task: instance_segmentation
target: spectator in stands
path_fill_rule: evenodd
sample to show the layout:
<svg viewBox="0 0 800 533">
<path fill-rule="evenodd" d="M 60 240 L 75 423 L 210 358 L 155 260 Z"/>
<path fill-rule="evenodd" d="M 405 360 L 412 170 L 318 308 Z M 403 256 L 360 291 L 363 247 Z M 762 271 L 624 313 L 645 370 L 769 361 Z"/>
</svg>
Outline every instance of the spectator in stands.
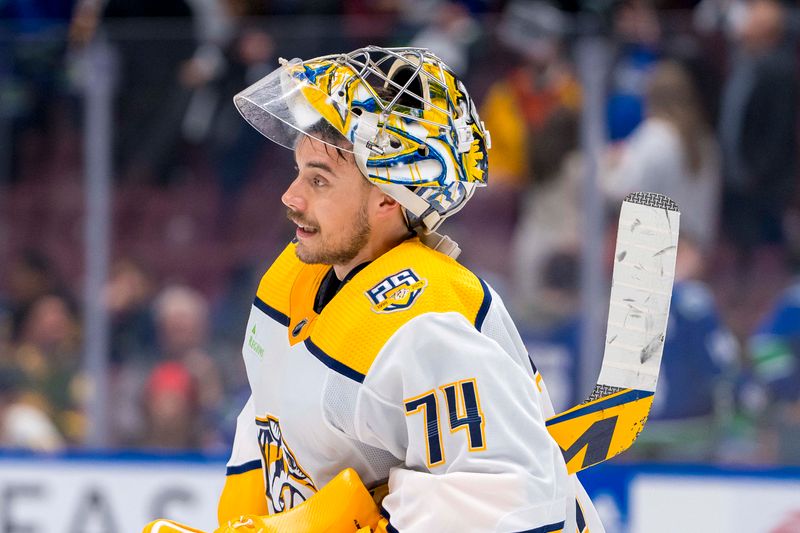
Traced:
<svg viewBox="0 0 800 533">
<path fill-rule="evenodd" d="M 564 248 L 550 248 L 550 254 L 543 258 L 536 282 L 539 305 L 534 320 L 527 320 L 521 328 L 520 333 L 534 365 L 547 379 L 548 390 L 556 412 L 560 412 L 582 402 L 590 392 L 580 389 L 580 339 L 582 324 L 582 315 L 580 311 L 580 262 L 577 248 L 565 246 Z"/>
<path fill-rule="evenodd" d="M 571 65 L 564 54 L 561 39 L 565 30 L 563 16 L 556 8 L 543 2 L 535 2 L 519 13 L 520 6 L 516 6 L 513 12 L 505 14 L 499 30 L 499 37 L 511 51 L 519 56 L 518 62 L 506 74 L 491 85 L 481 107 L 480 114 L 492 136 L 492 162 L 491 178 L 495 189 L 499 183 L 518 191 L 540 177 L 533 174 L 530 166 L 532 145 L 553 112 L 563 107 L 576 110 L 580 103 L 580 90 Z"/>
<path fill-rule="evenodd" d="M 143 265 L 131 258 L 122 258 L 112 265 L 109 279 L 105 286 L 104 293 L 110 324 L 110 386 L 114 393 L 110 399 L 110 409 L 114 414 L 110 421 L 111 429 L 110 433 L 114 445 L 129 446 L 138 443 L 143 424 L 143 415 L 137 400 L 153 364 L 160 358 L 158 346 L 153 303 L 156 288 L 154 279 Z"/>
<path fill-rule="evenodd" d="M 619 3 L 614 12 L 614 37 L 616 41 L 616 53 L 610 71 L 606 110 L 609 137 L 612 142 L 623 140 L 637 127 L 643 118 L 644 94 L 649 73 L 661 54 L 661 31 L 656 11 L 650 0 L 626 0 Z"/>
<path fill-rule="evenodd" d="M 198 385 L 185 365 L 174 360 L 160 364 L 153 369 L 142 392 L 142 400 L 145 422 L 141 445 L 153 448 L 166 448 L 184 450 L 202 448 L 201 434 L 204 422 L 200 416 L 198 397 Z"/>
<path fill-rule="evenodd" d="M 205 427 L 215 428 L 219 421 L 218 411 L 222 406 L 224 394 L 222 377 L 218 365 L 208 350 L 210 328 L 209 319 L 209 306 L 204 296 L 194 289 L 179 285 L 167 285 L 155 299 L 155 315 L 159 342 L 160 358 L 182 364 L 190 372 L 196 386 L 197 401 L 200 415 L 204 420 Z"/>
<path fill-rule="evenodd" d="M 604 182 L 605 192 L 612 205 L 618 205 L 628 193 L 639 191 L 661 192 L 673 199 L 681 209 L 681 233 L 691 234 L 702 251 L 707 254 L 715 243 L 718 223 L 718 210 L 721 185 L 718 150 L 688 71 L 676 61 L 662 61 L 653 68 L 645 92 L 645 119 L 622 144 L 613 147 Z"/>
<path fill-rule="evenodd" d="M 794 54 L 784 39 L 787 14 L 779 0 L 754 0 L 747 5 L 738 36 L 738 48 L 723 92 L 720 113 L 719 134 L 722 151 L 725 196 L 723 213 L 726 233 L 745 255 L 756 249 L 769 255 L 779 254 L 779 247 L 784 243 L 783 216 L 795 190 L 797 154 L 798 82 Z"/>
<path fill-rule="evenodd" d="M 435 7 L 433 16 L 426 17 L 427 25 L 410 40 L 409 46 L 429 48 L 439 57 L 459 76 L 463 78 L 467 76 L 468 72 L 471 46 L 477 41 L 481 34 L 481 27 L 471 15 L 466 5 L 460 2 L 452 1 L 445 1 L 440 3 Z"/>
<path fill-rule="evenodd" d="M 36 2 L 5 0 L 0 2 L 0 20 L 3 26 L 0 41 L 0 150 L 0 184 L 17 183 L 40 175 L 46 164 L 57 157 L 69 143 L 62 135 L 73 132 L 61 119 L 69 106 L 64 61 L 65 44 L 63 36 L 75 0 L 41 1 Z M 66 140 L 56 150 L 53 146 L 60 140 Z"/>
<path fill-rule="evenodd" d="M 115 262 L 111 269 L 111 274 L 105 288 L 105 297 L 111 323 L 111 361 L 118 364 L 134 360 L 151 359 L 156 355 L 156 336 L 152 305 L 155 287 L 153 278 L 142 265 L 128 257 Z"/>
<path fill-rule="evenodd" d="M 40 251 L 32 249 L 26 249 L 12 260 L 10 269 L 7 306 L 11 317 L 11 339 L 17 339 L 20 333 L 20 329 L 28 314 L 33 303 L 42 296 L 58 289 L 59 281 L 51 261 Z"/>
<path fill-rule="evenodd" d="M 766 401 L 757 414 L 762 426 L 769 438 L 766 454 L 770 460 L 785 464 L 800 465 L 800 450 L 797 445 L 800 434 L 800 283 L 795 283 L 786 289 L 773 305 L 748 342 L 748 351 L 755 377 L 766 393 Z"/>
<path fill-rule="evenodd" d="M 187 286 L 171 284 L 163 288 L 156 298 L 154 303 L 159 339 L 159 347 L 162 357 L 170 359 L 180 359 L 195 351 L 204 351 L 208 338 L 208 304 L 204 296 L 194 289 Z"/>
<path fill-rule="evenodd" d="M 188 107 L 183 122 L 184 136 L 189 140 L 210 147 L 218 180 L 226 200 L 234 201 L 244 185 L 253 177 L 257 162 L 264 157 L 264 146 L 260 135 L 241 121 L 238 111 L 228 103 L 242 87 L 255 82 L 271 70 L 275 61 L 275 44 L 271 35 L 260 25 L 252 22 L 252 17 L 264 14 L 259 9 L 263 5 L 243 0 L 229 0 L 221 2 L 235 32 L 228 41 L 219 44 L 221 61 L 216 70 L 208 68 L 199 71 L 200 75 L 186 76 L 192 71 L 184 69 L 181 78 L 182 85 L 192 92 L 193 102 L 205 102 L 205 113 L 198 114 L 198 105 Z M 196 127 L 203 116 L 207 118 L 205 128 Z"/>
<path fill-rule="evenodd" d="M 722 234 L 725 238 L 720 249 L 720 259 L 715 282 L 721 297 L 725 298 L 729 324 L 740 338 L 748 337 L 771 304 L 789 281 L 790 272 L 786 263 L 786 214 L 792 204 L 796 190 L 797 156 L 798 82 L 794 52 L 785 31 L 787 12 L 778 0 L 753 0 L 744 6 L 736 31 L 730 72 L 723 88 L 718 126 L 723 172 Z"/>
<path fill-rule="evenodd" d="M 200 24 L 193 25 L 192 15 L 199 19 L 204 7 L 213 3 L 182 0 L 77 0 L 70 29 L 71 42 L 77 48 L 83 46 L 99 35 L 110 42 L 117 53 L 112 58 L 117 61 L 107 74 L 114 77 L 115 85 L 126 89 L 116 100 L 115 142 L 113 151 L 119 176 L 131 181 L 156 181 L 163 184 L 175 179 L 177 165 L 183 153 L 179 148 L 181 118 L 188 101 L 188 95 L 181 88 L 176 75 L 181 62 L 191 57 L 202 34 Z M 130 31 L 127 21 L 136 21 L 135 31 Z"/>
<path fill-rule="evenodd" d="M 42 396 L 31 389 L 27 382 L 26 377 L 21 369 L 5 366 L 0 368 L 0 448 L 25 449 L 46 452 L 51 452 L 63 448 L 65 442 L 47 413 L 47 403 Z"/>
<path fill-rule="evenodd" d="M 80 328 L 77 322 L 77 313 L 74 305 L 64 296 L 52 293 L 43 295 L 34 301 L 21 327 L 19 341 L 12 355 L 11 363 L 21 370 L 34 391 L 41 395 L 46 401 L 60 432 L 71 445 L 82 442 L 85 431 L 84 407 L 85 403 L 86 383 L 82 372 Z"/>
<path fill-rule="evenodd" d="M 486 278 L 502 293 L 513 275 L 513 268 L 508 259 L 507 239 L 517 226 L 525 189 L 543 177 L 536 175 L 531 163 L 539 138 L 543 136 L 542 129 L 554 113 L 561 108 L 577 109 L 580 101 L 580 90 L 562 46 L 561 39 L 565 30 L 563 16 L 559 10 L 543 1 L 529 4 L 509 4 L 498 31 L 498 37 L 503 43 L 501 64 L 511 58 L 514 63 L 489 87 L 480 112 L 492 137 L 492 167 L 490 174 L 493 186 L 473 198 L 470 210 L 456 217 L 451 225 L 452 236 L 463 245 L 462 262 Z M 475 235 L 481 235 L 481 242 L 470 244 Z"/>
<path fill-rule="evenodd" d="M 522 199 L 519 220 L 513 234 L 510 258 L 512 262 L 512 277 L 515 295 L 511 300 L 521 319 L 525 321 L 536 323 L 546 320 L 549 313 L 540 308 L 549 305 L 549 300 L 542 295 L 542 286 L 547 262 L 556 251 L 570 248 L 577 249 L 580 245 L 582 221 L 581 204 L 581 185 L 584 169 L 579 151 L 578 115 L 565 107 L 553 112 L 534 141 L 531 163 L 532 171 L 538 177 L 526 190 Z"/>
</svg>

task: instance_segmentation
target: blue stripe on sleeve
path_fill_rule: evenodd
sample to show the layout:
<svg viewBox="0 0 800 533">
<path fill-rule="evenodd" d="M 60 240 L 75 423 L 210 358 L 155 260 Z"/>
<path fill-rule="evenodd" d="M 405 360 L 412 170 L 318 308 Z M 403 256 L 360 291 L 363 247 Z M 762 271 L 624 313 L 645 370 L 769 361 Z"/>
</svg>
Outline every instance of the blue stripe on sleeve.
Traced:
<svg viewBox="0 0 800 533">
<path fill-rule="evenodd" d="M 383 517 L 387 519 L 386 529 L 387 533 L 399 533 L 395 527 L 391 525 L 390 520 L 391 520 L 389 512 L 381 505 L 380 508 L 380 513 Z"/>
<path fill-rule="evenodd" d="M 235 475 L 245 473 L 257 469 L 261 469 L 262 463 L 260 459 L 252 461 L 240 465 L 227 467 L 226 472 L 226 476 Z"/>
<path fill-rule="evenodd" d="M 481 284 L 482 288 L 484 292 L 484 297 L 481 305 L 476 316 L 475 322 L 475 326 L 478 331 L 482 330 L 482 326 L 488 312 L 492 299 L 491 293 L 488 286 L 482 279 L 478 278 Z"/>
</svg>

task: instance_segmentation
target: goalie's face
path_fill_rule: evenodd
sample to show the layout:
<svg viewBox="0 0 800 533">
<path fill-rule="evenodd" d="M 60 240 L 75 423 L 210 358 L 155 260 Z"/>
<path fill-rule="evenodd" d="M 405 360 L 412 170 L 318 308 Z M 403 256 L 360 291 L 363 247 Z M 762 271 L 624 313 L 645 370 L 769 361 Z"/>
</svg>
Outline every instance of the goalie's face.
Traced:
<svg viewBox="0 0 800 533">
<path fill-rule="evenodd" d="M 360 172 L 351 153 L 337 150 L 333 147 L 310 137 L 305 137 L 298 143 L 295 152 L 298 174 L 281 198 L 288 209 L 287 217 L 297 225 L 296 234 L 297 239 L 296 252 L 300 260 L 306 263 L 351 267 L 371 258 L 365 256 L 372 236 L 370 202 L 379 190 L 367 181 Z"/>
</svg>

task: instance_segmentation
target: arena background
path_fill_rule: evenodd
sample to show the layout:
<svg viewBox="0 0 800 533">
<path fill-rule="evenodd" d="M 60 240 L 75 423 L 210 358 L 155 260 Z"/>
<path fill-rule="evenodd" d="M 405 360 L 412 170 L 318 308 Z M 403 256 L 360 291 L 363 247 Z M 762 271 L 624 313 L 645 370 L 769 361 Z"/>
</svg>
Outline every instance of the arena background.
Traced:
<svg viewBox="0 0 800 533">
<path fill-rule="evenodd" d="M 266 141 L 241 120 L 230 101 L 235 93 L 276 67 L 278 56 L 307 58 L 371 44 L 428 46 L 462 76 L 492 134 L 489 186 L 443 227 L 464 249 L 461 261 L 495 286 L 508 303 L 559 410 L 582 401 L 596 379 L 602 352 L 617 209 L 625 193 L 647 189 L 672 195 L 682 209 L 681 255 L 657 399 L 648 426 L 630 451 L 581 475 L 611 532 L 737 531 L 778 533 L 800 530 L 800 287 L 795 284 L 800 237 L 797 191 L 798 23 L 796 5 L 765 0 L 577 0 L 558 3 L 480 0 L 276 1 L 234 0 L 0 0 L 0 532 L 131 532 L 160 515 L 212 530 L 235 418 L 249 393 L 240 354 L 246 319 L 259 277 L 293 234 L 279 197 L 294 175 L 292 153 Z"/>
</svg>

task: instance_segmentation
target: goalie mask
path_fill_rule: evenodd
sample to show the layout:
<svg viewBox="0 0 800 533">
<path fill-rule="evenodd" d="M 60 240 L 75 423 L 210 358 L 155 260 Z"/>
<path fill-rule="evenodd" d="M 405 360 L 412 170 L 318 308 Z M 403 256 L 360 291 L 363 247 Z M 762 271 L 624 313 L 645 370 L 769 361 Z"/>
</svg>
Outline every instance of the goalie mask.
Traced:
<svg viewBox="0 0 800 533">
<path fill-rule="evenodd" d="M 420 48 L 383 48 L 370 46 L 349 53 L 325 56 L 309 60 L 282 60 L 279 68 L 234 97 L 234 103 L 244 118 L 263 135 L 282 146 L 293 150 L 303 135 L 351 152 L 362 174 L 403 206 L 408 227 L 423 233 L 433 232 L 446 218 L 459 210 L 472 195 L 476 186 L 485 185 L 487 180 L 487 151 L 490 139 L 465 88 L 445 64 L 428 50 Z M 348 143 L 340 142 L 324 133 L 331 125 Z"/>
</svg>

